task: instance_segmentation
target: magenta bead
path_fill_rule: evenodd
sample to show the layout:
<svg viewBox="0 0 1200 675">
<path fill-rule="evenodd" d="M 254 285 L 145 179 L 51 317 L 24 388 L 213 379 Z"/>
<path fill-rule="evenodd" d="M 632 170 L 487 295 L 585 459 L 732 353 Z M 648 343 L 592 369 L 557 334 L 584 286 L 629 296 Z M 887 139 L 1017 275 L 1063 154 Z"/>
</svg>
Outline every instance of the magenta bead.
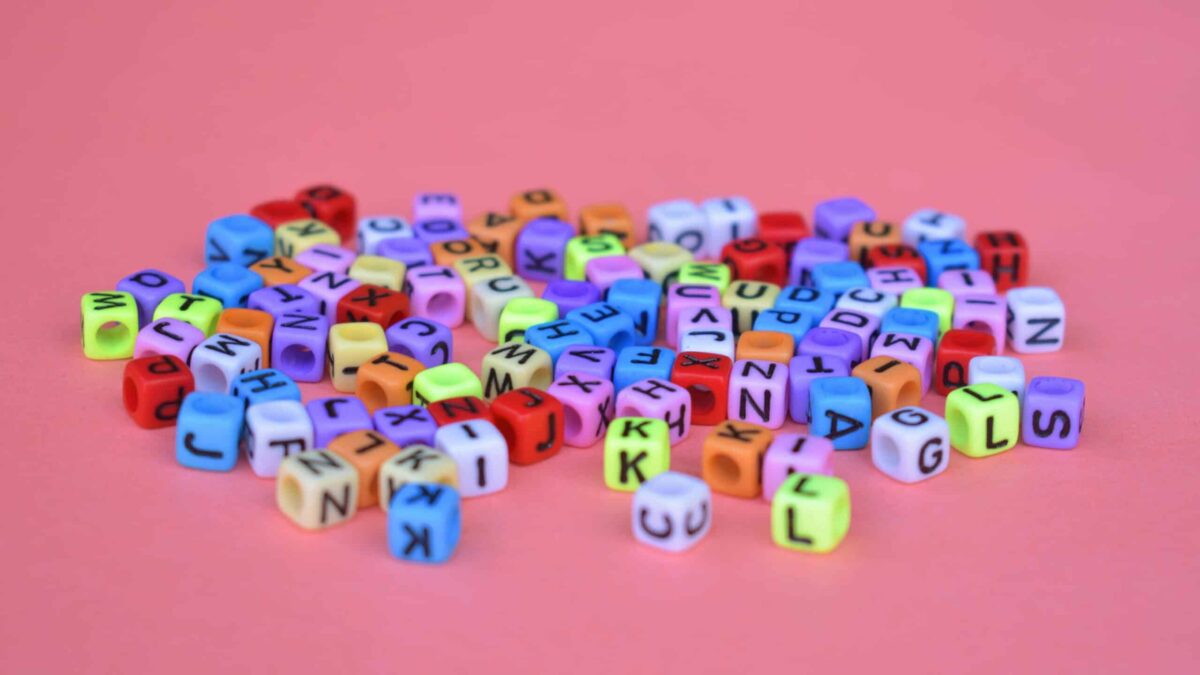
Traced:
<svg viewBox="0 0 1200 675">
<path fill-rule="evenodd" d="M 728 404 L 728 419 L 748 422 L 761 425 L 769 429 L 776 429 L 782 426 L 787 416 L 788 390 L 788 368 L 781 363 L 759 360 L 737 360 L 734 364 L 730 380 Z"/>
<path fill-rule="evenodd" d="M 996 288 L 990 272 L 980 269 L 972 270 L 951 270 L 943 271 L 938 277 L 938 287 L 949 292 L 956 298 L 969 295 L 982 295 L 995 294 Z"/>
<path fill-rule="evenodd" d="M 875 315 L 855 310 L 835 308 L 819 323 L 818 327 L 838 329 L 856 335 L 860 341 L 860 350 L 858 356 L 852 361 L 856 363 L 866 359 L 870 346 L 880 327 L 881 318 Z"/>
<path fill-rule="evenodd" d="M 967 328 L 988 331 L 995 339 L 994 355 L 1002 354 L 1006 336 L 1007 307 L 1005 298 L 994 294 L 967 294 L 956 297 L 952 324 L 953 328 Z"/>
<path fill-rule="evenodd" d="M 609 421 L 613 418 L 614 402 L 614 390 L 612 381 L 581 372 L 567 372 L 556 378 L 546 391 L 560 401 L 564 408 L 564 443 L 574 447 L 589 447 L 605 435 Z"/>
<path fill-rule="evenodd" d="M 676 347 L 678 343 L 678 324 L 681 314 L 685 309 L 701 307 L 722 307 L 720 290 L 712 286 L 689 284 L 675 284 L 668 289 L 666 303 L 666 340 L 669 346 Z"/>
<path fill-rule="evenodd" d="M 317 244 L 296 255 L 294 259 L 298 263 L 313 270 L 314 272 L 321 271 L 336 272 L 340 274 L 346 274 L 357 257 L 354 252 L 342 247 L 329 244 Z"/>
<path fill-rule="evenodd" d="M 920 372 L 922 385 L 922 395 L 928 392 L 931 383 L 934 361 L 934 346 L 932 341 L 925 337 L 904 333 L 883 333 L 875 340 L 870 353 L 870 357 L 887 356 L 911 364 Z"/>
<path fill-rule="evenodd" d="M 767 501 L 771 501 L 782 482 L 792 473 L 833 475 L 832 460 L 834 449 L 832 442 L 827 438 L 796 433 L 786 433 L 775 436 L 763 458 L 762 469 L 762 496 Z"/>
<path fill-rule="evenodd" d="M 336 272 L 316 272 L 301 280 L 297 285 L 317 299 L 319 312 L 331 323 L 335 323 L 336 319 L 338 302 L 349 293 L 361 285 L 361 282 Z"/>
<path fill-rule="evenodd" d="M 872 289 L 880 291 L 885 291 L 900 295 L 905 291 L 926 286 L 916 271 L 908 267 L 894 266 L 886 266 L 867 269 L 866 273 L 869 284 Z"/>
<path fill-rule="evenodd" d="M 644 279 L 645 275 L 640 265 L 629 256 L 605 256 L 589 260 L 585 267 L 585 276 L 587 280 L 595 285 L 602 291 L 606 291 L 612 284 L 621 279 Z"/>
<path fill-rule="evenodd" d="M 449 328 L 460 326 L 464 320 L 466 304 L 466 287 L 460 276 L 453 268 L 435 265 L 428 265 L 407 271 L 404 290 L 409 296 L 410 305 L 409 312 L 411 316 L 434 320 Z"/>
<path fill-rule="evenodd" d="M 672 445 L 685 439 L 690 431 L 692 402 L 688 390 L 663 379 L 655 378 L 647 378 L 636 382 L 622 389 L 617 396 L 616 417 L 641 417 L 664 420 L 668 426 Z"/>
<path fill-rule="evenodd" d="M 187 363 L 193 348 L 206 338 L 203 331 L 183 321 L 171 318 L 164 318 L 150 322 L 138 332 L 135 341 L 133 358 L 141 358 L 146 356 L 173 355 Z"/>
</svg>

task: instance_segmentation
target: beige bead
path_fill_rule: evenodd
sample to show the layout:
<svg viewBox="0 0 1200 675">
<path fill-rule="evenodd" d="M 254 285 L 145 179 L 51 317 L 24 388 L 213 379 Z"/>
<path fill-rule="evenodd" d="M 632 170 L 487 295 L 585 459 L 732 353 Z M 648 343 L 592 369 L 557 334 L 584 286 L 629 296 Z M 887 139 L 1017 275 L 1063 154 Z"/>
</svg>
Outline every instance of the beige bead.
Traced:
<svg viewBox="0 0 1200 675">
<path fill-rule="evenodd" d="M 500 256 L 493 254 L 487 254 L 463 258 L 454 262 L 453 267 L 462 279 L 469 293 L 477 282 L 497 277 L 508 276 L 513 274 L 508 264 Z"/>
<path fill-rule="evenodd" d="M 779 286 L 765 282 L 745 280 L 734 280 L 725 290 L 722 295 L 722 305 L 732 311 L 733 329 L 739 333 L 752 330 L 754 321 L 761 311 L 767 310 L 772 308 L 781 290 Z"/>
<path fill-rule="evenodd" d="M 322 243 L 337 246 L 341 245 L 341 238 L 336 231 L 326 224 L 318 220 L 312 219 L 301 219 L 280 224 L 275 231 L 275 247 L 277 255 L 292 258 L 314 246 Z"/>
<path fill-rule="evenodd" d="M 654 241 L 641 244 L 632 248 L 628 253 L 642 268 L 651 279 L 661 284 L 670 276 L 678 272 L 683 265 L 693 261 L 694 257 L 692 253 L 678 244 L 661 241 Z"/>
<path fill-rule="evenodd" d="M 358 368 L 374 357 L 388 351 L 384 329 L 377 324 L 368 322 L 356 322 L 336 324 L 330 328 L 328 342 L 328 354 L 330 374 L 334 388 L 341 392 L 354 392 L 356 387 Z"/>
<path fill-rule="evenodd" d="M 504 308 L 511 299 L 521 297 L 536 297 L 524 279 L 514 275 L 489 278 L 480 282 L 470 289 L 469 315 L 478 332 L 487 340 L 496 341 L 499 331 L 499 318 Z"/>
<path fill-rule="evenodd" d="M 458 488 L 458 474 L 457 463 L 448 455 L 427 445 L 412 443 L 380 465 L 378 479 L 379 506 L 386 512 L 389 508 L 392 496 L 406 483 L 433 483 Z"/>
<path fill-rule="evenodd" d="M 306 529 L 322 529 L 348 520 L 353 517 L 357 509 L 359 482 L 358 472 L 350 463 L 332 452 L 321 449 L 290 455 L 281 462 L 277 475 L 276 492 L 276 502 L 280 510 L 296 524 Z"/>
<path fill-rule="evenodd" d="M 548 353 L 541 349 L 524 343 L 509 342 L 499 346 L 488 352 L 483 358 L 480 370 L 484 380 L 484 398 L 490 401 L 500 395 L 516 388 L 529 387 L 544 390 L 553 382 L 553 361 Z"/>
<path fill-rule="evenodd" d="M 403 262 L 380 256 L 370 255 L 358 256 L 349 269 L 348 276 L 363 283 L 382 287 L 396 291 L 401 291 L 405 280 L 406 267 Z"/>
</svg>

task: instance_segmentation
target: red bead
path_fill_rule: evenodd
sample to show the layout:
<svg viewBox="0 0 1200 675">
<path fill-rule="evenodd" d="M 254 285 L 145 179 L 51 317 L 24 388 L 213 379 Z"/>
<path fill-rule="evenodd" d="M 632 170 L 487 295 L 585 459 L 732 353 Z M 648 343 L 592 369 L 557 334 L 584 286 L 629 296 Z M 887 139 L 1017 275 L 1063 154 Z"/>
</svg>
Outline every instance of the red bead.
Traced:
<svg viewBox="0 0 1200 675">
<path fill-rule="evenodd" d="M 951 329 L 944 334 L 938 344 L 934 380 L 936 392 L 945 396 L 958 387 L 966 386 L 970 360 L 977 356 L 985 356 L 995 354 L 995 339 L 991 333 L 972 329 Z"/>
<path fill-rule="evenodd" d="M 811 231 L 803 215 L 797 212 L 769 212 L 758 215 L 758 238 L 778 245 L 790 253 L 797 240 L 811 236 Z"/>
<path fill-rule="evenodd" d="M 979 254 L 982 268 L 990 273 L 995 283 L 997 292 L 1002 293 L 1010 288 L 1027 284 L 1029 269 L 1029 250 L 1023 237 L 1019 232 L 1009 231 L 980 232 L 975 239 L 975 247 Z"/>
<path fill-rule="evenodd" d="M 495 419 L 495 424 L 507 440 L 510 458 L 514 464 L 527 465 L 542 461 L 556 455 L 563 446 L 565 416 L 563 403 L 549 393 L 535 388 L 522 387 L 501 395 L 492 402 L 492 409 Z"/>
<path fill-rule="evenodd" d="M 902 244 L 889 244 L 873 247 L 868 251 L 866 267 L 870 268 L 877 267 L 906 267 L 913 270 L 925 283 L 927 277 L 927 271 L 924 257 L 913 247 Z"/>
<path fill-rule="evenodd" d="M 409 299 L 406 294 L 375 285 L 363 284 L 350 291 L 338 301 L 336 317 L 337 323 L 358 322 L 372 322 L 387 328 L 408 316 L 409 308 Z"/>
<path fill-rule="evenodd" d="M 730 241 L 722 248 L 721 261 L 730 267 L 734 279 L 740 279 L 766 282 L 782 286 L 786 284 L 787 274 L 787 255 L 783 247 L 758 238 L 743 238 Z"/>
<path fill-rule="evenodd" d="M 296 193 L 295 199 L 312 217 L 325 223 L 337 232 L 344 241 L 354 239 L 356 235 L 356 202 L 353 195 L 335 186 L 326 183 L 305 188 Z"/>
<path fill-rule="evenodd" d="M 255 217 L 269 224 L 274 228 L 284 223 L 296 220 L 307 220 L 313 216 L 297 201 L 281 199 L 264 202 L 257 205 L 250 210 L 250 215 Z"/>
<path fill-rule="evenodd" d="M 485 400 L 472 396 L 467 396 L 440 400 L 428 405 L 427 409 L 438 426 L 476 419 L 480 419 L 495 423 L 495 419 L 492 410 Z"/>
<path fill-rule="evenodd" d="M 671 382 L 685 388 L 692 397 L 692 423 L 702 425 L 715 425 L 727 419 L 728 392 L 733 363 L 727 356 L 700 352 L 681 352 L 676 357 L 670 378 Z"/>
<path fill-rule="evenodd" d="M 184 398 L 194 390 L 194 379 L 190 370 L 181 359 L 173 355 L 154 355 L 132 360 L 126 364 L 123 380 L 123 399 L 125 408 L 134 421 L 141 427 L 151 429 L 174 425 Z"/>
</svg>

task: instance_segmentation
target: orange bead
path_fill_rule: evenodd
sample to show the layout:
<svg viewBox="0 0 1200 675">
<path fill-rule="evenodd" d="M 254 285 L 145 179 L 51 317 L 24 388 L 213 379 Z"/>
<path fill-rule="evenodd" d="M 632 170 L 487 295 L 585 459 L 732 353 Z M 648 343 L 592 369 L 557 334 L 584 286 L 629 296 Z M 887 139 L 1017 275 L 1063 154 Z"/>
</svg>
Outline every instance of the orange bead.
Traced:
<svg viewBox="0 0 1200 675">
<path fill-rule="evenodd" d="M 761 476 L 762 458 L 773 439 L 773 433 L 764 427 L 740 421 L 726 420 L 717 425 L 704 440 L 702 452 L 702 477 L 714 491 L 736 497 L 753 498 L 761 494 Z"/>
<path fill-rule="evenodd" d="M 371 413 L 381 408 L 412 404 L 412 385 L 417 374 L 426 368 L 416 359 L 394 352 L 385 352 L 368 360 L 358 368 L 355 389 L 356 396 L 361 399 Z"/>
<path fill-rule="evenodd" d="M 313 270 L 296 262 L 291 258 L 279 256 L 265 258 L 251 265 L 249 269 L 259 274 L 263 279 L 265 286 L 272 286 L 288 284 L 296 284 L 301 280 L 312 274 Z"/>
<path fill-rule="evenodd" d="M 470 239 L 456 239 L 437 242 L 430 245 L 430 250 L 436 265 L 447 267 L 452 267 L 455 262 L 464 258 L 484 255 L 488 253 L 482 244 Z"/>
<path fill-rule="evenodd" d="M 614 203 L 608 203 L 585 206 L 579 211 L 580 234 L 592 236 L 607 233 L 616 236 L 626 248 L 630 247 L 633 241 L 634 224 L 632 216 L 623 205 Z"/>
<path fill-rule="evenodd" d="M 222 311 L 217 322 L 216 332 L 234 335 L 255 342 L 261 347 L 262 352 L 261 367 L 266 368 L 270 366 L 269 360 L 271 349 L 271 338 L 274 326 L 274 317 L 269 313 L 259 310 L 240 308 L 231 308 Z"/>
<path fill-rule="evenodd" d="M 360 509 L 378 504 L 380 468 L 385 461 L 401 451 L 399 447 L 374 430 L 359 430 L 340 435 L 328 444 L 328 450 L 344 459 L 356 469 L 359 482 L 357 505 Z"/>
<path fill-rule="evenodd" d="M 865 265 L 868 260 L 868 254 L 872 248 L 883 245 L 903 244 L 901 228 L 891 222 L 877 221 L 863 221 L 853 225 L 848 240 L 850 259 Z"/>
<path fill-rule="evenodd" d="M 508 264 L 513 266 L 516 239 L 523 226 L 522 221 L 511 215 L 488 211 L 469 221 L 465 227 L 473 239 L 477 241 L 489 252 L 496 254 Z"/>
<path fill-rule="evenodd" d="M 510 210 L 519 221 L 526 223 L 533 219 L 545 217 L 568 221 L 568 212 L 566 204 L 554 189 L 541 188 L 525 191 L 514 195 L 510 202 Z"/>
<path fill-rule="evenodd" d="M 900 408 L 919 404 L 922 392 L 922 377 L 920 371 L 912 365 L 889 356 L 878 356 L 862 362 L 852 369 L 852 375 L 865 381 L 871 394 L 872 402 L 872 419 Z"/>
<path fill-rule="evenodd" d="M 762 330 L 751 330 L 741 334 L 737 341 L 735 355 L 737 360 L 745 360 L 749 359 L 770 361 L 787 365 L 795 354 L 795 340 L 793 336 L 782 332 Z"/>
</svg>

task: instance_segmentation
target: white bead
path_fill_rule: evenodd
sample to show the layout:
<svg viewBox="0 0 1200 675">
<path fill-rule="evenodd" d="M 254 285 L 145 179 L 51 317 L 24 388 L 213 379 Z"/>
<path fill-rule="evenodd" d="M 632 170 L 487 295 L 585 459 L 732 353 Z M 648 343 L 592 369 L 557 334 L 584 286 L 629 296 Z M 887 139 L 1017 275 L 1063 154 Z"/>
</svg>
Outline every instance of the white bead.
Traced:
<svg viewBox="0 0 1200 675">
<path fill-rule="evenodd" d="M 1040 353 L 1057 351 L 1062 348 L 1065 330 L 1065 306 L 1055 291 L 1047 287 L 1024 287 L 1011 289 L 1005 294 L 1008 307 L 1006 330 L 1010 347 L 1018 353 Z"/>
<path fill-rule="evenodd" d="M 977 356 L 970 360 L 968 368 L 968 385 L 983 383 L 991 383 L 1013 392 L 1018 398 L 1022 405 L 1026 386 L 1026 376 L 1022 362 L 1018 358 L 999 356 Z"/>
<path fill-rule="evenodd" d="M 258 477 L 275 477 L 282 460 L 289 455 L 313 449 L 314 433 L 311 419 L 302 403 L 294 400 L 277 400 L 250 406 L 245 415 L 246 436 L 244 443 L 247 457 L 252 470 Z"/>
<path fill-rule="evenodd" d="M 838 308 L 854 310 L 882 318 L 888 310 L 897 306 L 899 302 L 897 295 L 890 292 L 861 287 L 851 289 L 841 295 L 838 299 L 835 306 Z"/>
<path fill-rule="evenodd" d="M 874 464 L 880 471 L 901 482 L 914 483 L 930 478 L 944 471 L 948 465 L 950 453 L 949 427 L 944 419 L 931 412 L 914 406 L 909 406 L 887 413 L 876 419 L 871 430 L 871 457 Z"/>
<path fill-rule="evenodd" d="M 196 391 L 206 392 L 229 393 L 232 382 L 238 375 L 256 370 L 261 368 L 262 351 L 260 345 L 253 341 L 230 334 L 215 333 L 195 347 L 189 359 L 189 365 L 194 377 Z"/>
<path fill-rule="evenodd" d="M 712 259 L 718 259 L 724 246 L 734 239 L 753 237 L 757 234 L 757 214 L 754 208 L 746 198 L 738 196 L 712 198 L 702 202 L 701 207 L 709 226 L 706 238 L 706 255 Z"/>
<path fill-rule="evenodd" d="M 358 253 L 365 255 L 376 255 L 379 243 L 385 239 L 396 238 L 413 238 L 415 234 L 410 224 L 400 216 L 383 215 L 360 217 L 357 226 L 357 237 Z"/>
<path fill-rule="evenodd" d="M 635 492 L 632 509 L 632 527 L 634 536 L 638 541 L 653 547 L 672 552 L 682 552 L 692 547 L 707 535 L 711 527 L 712 515 L 711 489 L 702 479 L 680 473 L 668 471 L 657 475 L 644 482 Z"/>
<path fill-rule="evenodd" d="M 520 276 L 507 275 L 482 279 L 470 287 L 469 317 L 481 336 L 490 341 L 496 341 L 499 333 L 499 318 L 507 303 L 514 298 L 523 297 L 531 298 L 536 296 L 528 285 Z"/>
<path fill-rule="evenodd" d="M 276 482 L 276 502 L 279 509 L 295 523 L 307 529 L 321 529 L 349 520 L 356 513 L 360 480 L 358 472 L 349 462 L 328 450 L 318 449 L 291 455 L 282 461 L 278 470 Z"/>
<path fill-rule="evenodd" d="M 696 255 L 704 256 L 706 249 L 706 234 L 708 226 L 704 212 L 691 201 L 680 199 L 655 204 L 649 208 L 647 217 L 648 223 L 648 241 L 665 241 L 677 244 Z"/>
<path fill-rule="evenodd" d="M 733 332 L 729 330 L 693 330 L 681 335 L 679 339 L 679 352 L 699 352 L 723 355 L 734 360 L 736 344 Z"/>
<path fill-rule="evenodd" d="M 964 219 L 957 215 L 927 208 L 916 211 L 904 221 L 902 228 L 902 236 L 904 243 L 914 247 L 924 241 L 962 238 L 966 231 L 966 223 Z"/>
<path fill-rule="evenodd" d="M 674 335 L 678 337 L 692 331 L 718 330 L 727 331 L 733 331 L 733 318 L 731 309 L 723 307 L 693 307 L 681 310 L 678 317 L 678 321 Z"/>
<path fill-rule="evenodd" d="M 477 419 L 441 426 L 435 433 L 435 444 L 437 449 L 453 458 L 458 468 L 458 486 L 461 496 L 465 498 L 491 494 L 504 488 L 507 484 L 509 463 L 507 443 L 500 431 L 489 421 Z"/>
</svg>

